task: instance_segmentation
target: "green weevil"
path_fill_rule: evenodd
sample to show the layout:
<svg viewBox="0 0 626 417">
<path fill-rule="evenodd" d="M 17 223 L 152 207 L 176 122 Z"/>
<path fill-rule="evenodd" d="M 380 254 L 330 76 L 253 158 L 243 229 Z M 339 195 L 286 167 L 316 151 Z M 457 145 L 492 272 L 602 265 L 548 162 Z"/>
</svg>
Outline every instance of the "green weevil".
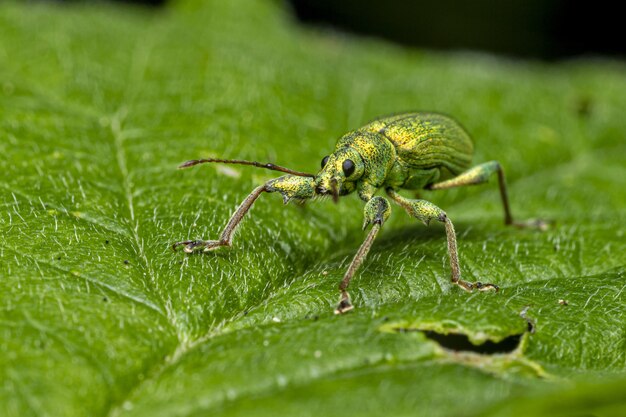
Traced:
<svg viewBox="0 0 626 417">
<path fill-rule="evenodd" d="M 434 219 L 445 225 L 452 283 L 469 292 L 475 290 L 499 290 L 498 286 L 490 283 L 471 283 L 461 279 L 454 226 L 446 212 L 427 200 L 404 198 L 397 190 L 439 190 L 487 182 L 491 175 L 497 174 L 506 225 L 545 229 L 549 223 L 539 220 L 514 222 L 509 205 L 504 172 L 498 161 L 491 161 L 472 167 L 473 145 L 469 135 L 459 123 L 450 117 L 438 113 L 422 112 L 394 115 L 377 119 L 366 125 L 342 136 L 337 142 L 334 152 L 322 159 L 321 169 L 316 175 L 297 171 L 275 165 L 242 160 L 216 159 L 205 159 L 188 161 L 179 167 L 184 168 L 207 162 L 242 164 L 280 171 L 288 174 L 269 181 L 253 190 L 231 217 L 218 240 L 188 240 L 175 243 L 172 247 L 184 246 L 184 252 L 191 253 L 198 249 L 208 251 L 224 246 L 231 246 L 234 234 L 242 219 L 262 193 L 280 192 L 286 205 L 291 199 L 302 202 L 317 196 L 332 196 L 335 202 L 340 197 L 356 192 L 365 203 L 363 229 L 372 226 L 364 241 L 352 260 L 339 286 L 340 301 L 334 313 L 340 314 L 353 309 L 347 289 L 350 281 L 365 258 L 379 231 L 391 212 L 390 203 L 386 198 L 374 195 L 381 189 L 410 215 L 420 220 L 427 226 Z"/>
</svg>

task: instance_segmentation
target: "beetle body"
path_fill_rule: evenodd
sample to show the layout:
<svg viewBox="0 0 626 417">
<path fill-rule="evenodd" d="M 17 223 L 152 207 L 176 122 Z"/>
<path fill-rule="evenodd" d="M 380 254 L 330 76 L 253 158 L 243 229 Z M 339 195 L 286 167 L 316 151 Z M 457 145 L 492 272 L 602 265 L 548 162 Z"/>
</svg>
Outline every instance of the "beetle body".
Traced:
<svg viewBox="0 0 626 417">
<path fill-rule="evenodd" d="M 473 154 L 473 146 L 470 137 L 456 121 L 444 115 L 435 113 L 409 113 L 378 119 L 354 131 L 345 134 L 336 144 L 335 151 L 339 155 L 336 159 L 341 163 L 352 156 L 345 149 L 354 150 L 360 158 L 356 165 L 363 164 L 363 174 L 346 178 L 348 183 L 361 181 L 364 186 L 401 188 L 414 190 L 423 188 L 440 180 L 444 180 L 460 174 L 470 166 Z M 345 184 L 342 196 L 357 188 L 356 184 Z M 342 175 L 337 165 L 334 170 L 335 179 L 340 182 Z M 324 183 L 323 189 L 331 189 L 323 178 L 318 178 L 317 183 Z M 324 177 L 323 170 L 318 177 Z M 328 183 L 331 176 L 326 175 Z"/>
<path fill-rule="evenodd" d="M 407 113 L 377 119 L 362 127 L 343 135 L 338 141 L 332 154 L 323 158 L 321 170 L 315 175 L 298 172 L 274 165 L 247 161 L 212 159 L 189 161 L 180 167 L 186 167 L 205 162 L 239 163 L 287 172 L 287 175 L 271 180 L 254 190 L 242 203 L 225 227 L 219 240 L 199 240 L 178 242 L 173 246 L 184 245 L 186 252 L 192 252 L 198 247 L 206 251 L 231 245 L 233 235 L 241 220 L 262 192 L 277 192 L 282 194 L 285 204 L 292 199 L 305 200 L 318 195 L 331 195 L 335 198 L 356 192 L 365 203 L 364 212 L 364 229 L 371 224 L 371 229 L 352 261 L 340 285 L 341 299 L 335 313 L 344 313 L 352 308 L 347 289 L 349 282 L 365 258 L 380 228 L 391 213 L 389 202 L 385 197 L 374 195 L 383 188 L 390 198 L 414 217 L 428 225 L 431 220 L 437 220 L 445 224 L 452 282 L 467 291 L 497 289 L 497 285 L 465 282 L 461 279 L 454 227 L 445 212 L 428 201 L 407 199 L 397 192 L 401 189 L 415 190 L 424 189 L 436 190 L 483 183 L 497 172 L 505 216 L 505 224 L 526 227 L 546 228 L 547 223 L 538 220 L 527 222 L 514 222 L 510 212 L 503 170 L 498 162 L 492 161 L 470 168 L 473 154 L 473 145 L 469 135 L 453 118 L 437 113 Z"/>
<path fill-rule="evenodd" d="M 378 134 L 393 144 L 396 152 L 396 159 L 384 185 L 406 189 L 420 189 L 437 181 L 447 179 L 457 175 L 469 168 L 473 155 L 473 144 L 468 134 L 456 121 L 449 117 L 434 113 L 412 113 L 414 114 L 396 116 L 380 119 L 365 126 L 363 130 Z"/>
</svg>

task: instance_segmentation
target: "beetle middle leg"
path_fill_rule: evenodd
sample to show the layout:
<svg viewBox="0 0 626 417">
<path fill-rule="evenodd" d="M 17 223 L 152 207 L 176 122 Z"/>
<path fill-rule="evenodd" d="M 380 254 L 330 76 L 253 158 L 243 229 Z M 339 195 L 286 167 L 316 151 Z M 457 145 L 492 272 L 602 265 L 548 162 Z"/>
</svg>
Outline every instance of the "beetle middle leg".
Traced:
<svg viewBox="0 0 626 417">
<path fill-rule="evenodd" d="M 269 181 L 263 185 L 256 188 L 243 201 L 231 217 L 221 234 L 219 240 L 189 240 L 177 242 L 171 246 L 175 251 L 178 246 L 184 246 L 184 252 L 191 253 L 198 249 L 209 251 L 224 246 L 230 246 L 232 243 L 233 236 L 242 220 L 254 203 L 263 192 L 277 192 L 281 193 L 285 204 L 291 199 L 304 200 L 312 197 L 314 193 L 314 183 L 312 178 L 292 175 L 286 175 Z"/>
<path fill-rule="evenodd" d="M 438 190 L 470 185 L 474 185 L 487 182 L 494 173 L 497 173 L 500 193 L 504 211 L 504 224 L 522 228 L 530 227 L 545 230 L 549 228 L 550 222 L 538 219 L 534 219 L 526 221 L 515 221 L 511 213 L 504 171 L 498 161 L 491 161 L 473 167 L 457 176 L 448 180 L 432 184 L 426 188 L 432 190 Z"/>
<path fill-rule="evenodd" d="M 447 237 L 447 242 L 451 271 L 451 281 L 465 290 L 469 292 L 475 289 L 482 291 L 493 289 L 497 292 L 499 288 L 496 284 L 478 282 L 472 283 L 462 280 L 459 263 L 456 236 L 453 224 L 444 211 L 432 203 L 425 200 L 411 200 L 403 197 L 390 187 L 387 191 L 388 195 L 398 204 L 406 210 L 408 214 L 420 220 L 427 225 L 434 219 L 444 223 Z"/>
<path fill-rule="evenodd" d="M 352 260 L 339 286 L 341 294 L 340 302 L 338 306 L 335 310 L 335 314 L 341 314 L 353 309 L 347 289 L 352 278 L 359 267 L 365 259 L 384 221 L 389 217 L 391 210 L 389 203 L 385 198 L 378 196 L 368 200 L 364 209 L 364 220 L 363 229 L 366 229 L 368 225 L 372 224 L 372 228 Z"/>
</svg>

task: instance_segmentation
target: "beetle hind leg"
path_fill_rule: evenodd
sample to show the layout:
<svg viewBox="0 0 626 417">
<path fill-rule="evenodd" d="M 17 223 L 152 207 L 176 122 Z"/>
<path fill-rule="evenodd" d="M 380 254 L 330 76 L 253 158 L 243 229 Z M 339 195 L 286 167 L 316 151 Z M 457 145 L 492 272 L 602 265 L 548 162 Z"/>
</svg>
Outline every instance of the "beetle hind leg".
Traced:
<svg viewBox="0 0 626 417">
<path fill-rule="evenodd" d="M 497 173 L 500 193 L 504 212 L 504 224 L 520 228 L 535 228 L 541 230 L 546 230 L 551 226 L 553 222 L 539 219 L 532 219 L 525 221 L 515 221 L 511 213 L 504 171 L 498 161 L 491 161 L 473 167 L 457 176 L 448 180 L 432 184 L 426 187 L 428 190 L 437 190 L 446 189 L 464 186 L 481 184 L 487 182 L 492 175 Z"/>
</svg>

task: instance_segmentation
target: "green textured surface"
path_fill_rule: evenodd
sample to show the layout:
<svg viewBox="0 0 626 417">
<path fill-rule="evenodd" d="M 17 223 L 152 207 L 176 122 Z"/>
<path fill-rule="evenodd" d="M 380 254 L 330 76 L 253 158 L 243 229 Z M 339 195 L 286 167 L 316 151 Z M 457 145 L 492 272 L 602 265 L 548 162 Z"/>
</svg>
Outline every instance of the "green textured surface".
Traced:
<svg viewBox="0 0 626 417">
<path fill-rule="evenodd" d="M 626 68 L 617 62 L 583 61 L 550 65 L 500 60 L 481 55 L 425 53 L 299 29 L 290 22 L 275 2 L 238 1 L 177 4 L 157 12 L 115 5 L 0 3 L 0 416 L 87 416 L 314 415 L 339 414 L 453 416 L 554 414 L 554 407 L 582 415 L 619 416 L 626 410 L 623 374 L 626 369 L 626 235 L 626 140 Z M 362 205 L 354 195 L 334 205 L 328 199 L 304 206 L 283 206 L 279 195 L 262 196 L 238 233 L 233 250 L 190 256 L 170 251 L 171 242 L 189 238 L 216 238 L 234 208 L 250 190 L 273 176 L 271 172 L 245 167 L 204 166 L 178 172 L 175 166 L 188 159 L 211 156 L 250 158 L 314 172 L 339 136 L 382 114 L 427 109 L 451 114 L 463 123 L 475 140 L 476 163 L 498 159 L 507 171 L 514 215 L 557 219 L 557 227 L 544 233 L 503 228 L 496 184 L 423 194 L 445 210 L 456 224 L 464 279 L 498 282 L 501 293 L 467 294 L 449 284 L 444 232 L 440 224 L 426 228 L 395 207 L 351 289 L 356 310 L 341 318 L 333 315 L 339 279 L 362 240 Z M 522 333 L 528 324 L 518 315 L 525 308 L 536 329 L 514 353 L 499 355 L 457 354 L 443 350 L 419 332 L 395 332 L 392 327 L 466 333 L 475 343 Z"/>
</svg>

